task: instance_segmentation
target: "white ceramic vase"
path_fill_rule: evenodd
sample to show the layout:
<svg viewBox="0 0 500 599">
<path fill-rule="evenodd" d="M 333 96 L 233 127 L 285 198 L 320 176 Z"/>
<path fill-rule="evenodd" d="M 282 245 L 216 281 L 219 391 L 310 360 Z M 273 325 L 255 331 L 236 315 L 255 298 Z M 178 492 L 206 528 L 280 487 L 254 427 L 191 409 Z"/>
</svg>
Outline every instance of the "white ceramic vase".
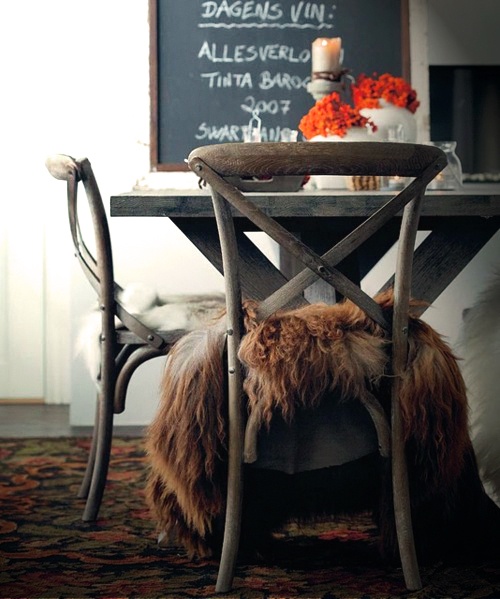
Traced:
<svg viewBox="0 0 500 599">
<path fill-rule="evenodd" d="M 329 142 L 348 141 L 350 142 L 369 141 L 373 139 L 372 134 L 366 127 L 353 127 L 347 131 L 345 136 L 341 137 L 336 135 L 322 136 L 324 135 L 317 135 L 310 139 L 311 142 Z M 316 189 L 345 189 L 347 188 L 345 176 L 321 175 L 313 175 L 310 180 L 310 184 Z"/>
<path fill-rule="evenodd" d="M 373 141 L 395 141 L 416 142 L 417 136 L 417 125 L 415 115 L 406 108 L 399 107 L 384 100 L 380 99 L 381 108 L 364 108 L 359 111 L 365 117 L 370 118 L 377 127 L 377 131 L 373 133 Z"/>
</svg>

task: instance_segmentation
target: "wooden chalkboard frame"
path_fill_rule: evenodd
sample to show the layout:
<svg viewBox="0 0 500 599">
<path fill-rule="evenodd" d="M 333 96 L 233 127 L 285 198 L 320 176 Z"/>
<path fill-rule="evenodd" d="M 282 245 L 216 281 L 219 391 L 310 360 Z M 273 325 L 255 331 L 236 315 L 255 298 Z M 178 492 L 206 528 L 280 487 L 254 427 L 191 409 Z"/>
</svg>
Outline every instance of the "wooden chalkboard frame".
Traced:
<svg viewBox="0 0 500 599">
<path fill-rule="evenodd" d="M 150 166 L 152 171 L 185 171 L 189 168 L 183 163 L 162 163 L 159 159 L 159 75 L 158 52 L 158 3 L 162 0 L 149 0 L 150 51 L 149 56 L 150 78 Z M 401 8 L 401 55 L 402 75 L 407 81 L 411 81 L 410 52 L 409 11 L 409 0 L 400 0 Z M 367 0 L 370 4 L 372 0 Z"/>
</svg>

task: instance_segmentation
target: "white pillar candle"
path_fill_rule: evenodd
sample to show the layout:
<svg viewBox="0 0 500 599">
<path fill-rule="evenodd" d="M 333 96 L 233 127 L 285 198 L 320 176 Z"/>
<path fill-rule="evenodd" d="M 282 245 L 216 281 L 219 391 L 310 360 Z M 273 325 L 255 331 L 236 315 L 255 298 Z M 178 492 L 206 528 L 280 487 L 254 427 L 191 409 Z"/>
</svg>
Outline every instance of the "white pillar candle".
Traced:
<svg viewBox="0 0 500 599">
<path fill-rule="evenodd" d="M 312 45 L 312 72 L 322 72 L 337 73 L 340 71 L 341 49 L 341 37 L 336 38 L 317 38 Z"/>
</svg>

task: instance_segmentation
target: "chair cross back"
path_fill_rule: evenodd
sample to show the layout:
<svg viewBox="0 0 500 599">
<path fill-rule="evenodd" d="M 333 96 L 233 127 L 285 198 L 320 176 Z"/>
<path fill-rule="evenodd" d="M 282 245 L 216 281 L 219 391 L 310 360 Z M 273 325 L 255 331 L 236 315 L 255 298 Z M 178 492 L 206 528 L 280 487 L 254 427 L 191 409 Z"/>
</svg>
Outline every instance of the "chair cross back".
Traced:
<svg viewBox="0 0 500 599">
<path fill-rule="evenodd" d="M 261 320 L 290 303 L 310 285 L 320 278 L 351 300 L 384 329 L 392 342 L 391 413 L 387 419 L 379 402 L 365 406 L 372 417 L 382 447 L 384 430 L 390 430 L 394 512 L 400 554 L 406 585 L 411 590 L 422 588 L 412 530 L 408 481 L 402 428 L 398 374 L 406 368 L 408 320 L 413 252 L 421 207 L 427 184 L 448 164 L 442 151 L 432 146 L 401 143 L 369 142 L 299 142 L 295 143 L 232 143 L 211 145 L 193 149 L 188 158 L 189 166 L 210 188 L 219 233 L 226 290 L 227 322 L 228 466 L 228 485 L 224 537 L 216 591 L 230 591 L 239 543 L 242 495 L 242 466 L 246 444 L 245 437 L 252 425 L 251 416 L 246 424 L 243 412 L 243 371 L 238 359 L 238 349 L 243 332 L 241 303 L 242 297 L 239 275 L 238 245 L 233 218 L 236 213 L 243 215 L 301 262 L 305 268 L 258 304 L 257 315 Z M 241 178 L 267 179 L 303 175 L 382 176 L 409 177 L 411 181 L 350 233 L 321 256 L 259 208 L 233 182 Z M 394 304 L 390 323 L 375 301 L 335 267 L 402 210 L 402 216 L 394 289 Z"/>
<path fill-rule="evenodd" d="M 280 289 L 259 304 L 259 318 L 264 318 L 285 305 L 302 292 L 319 277 L 328 282 L 344 295 L 353 301 L 386 330 L 391 329 L 379 306 L 355 284 L 334 267 L 356 249 L 410 202 L 423 194 L 427 185 L 446 164 L 444 156 L 440 150 L 431 146 L 395 143 L 378 143 L 375 152 L 373 142 L 341 143 L 336 142 L 314 143 L 289 143 L 221 144 L 194 149 L 188 160 L 190 168 L 235 208 L 303 263 L 306 268 Z M 414 177 L 412 182 L 325 254 L 320 257 L 291 233 L 257 207 L 226 179 L 230 177 L 266 177 L 308 175 L 360 175 Z"/>
</svg>

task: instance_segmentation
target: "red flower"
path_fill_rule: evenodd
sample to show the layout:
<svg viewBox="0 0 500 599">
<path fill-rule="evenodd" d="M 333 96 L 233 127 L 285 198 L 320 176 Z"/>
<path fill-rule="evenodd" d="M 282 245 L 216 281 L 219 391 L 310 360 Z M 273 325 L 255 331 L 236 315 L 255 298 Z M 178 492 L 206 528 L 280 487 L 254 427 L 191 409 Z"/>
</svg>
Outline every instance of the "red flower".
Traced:
<svg viewBox="0 0 500 599">
<path fill-rule="evenodd" d="M 352 94 L 355 107 L 359 109 L 366 108 L 380 108 L 379 99 L 383 99 L 397 106 L 408 109 L 410 112 L 415 113 L 420 103 L 417 99 L 417 92 L 402 78 L 393 76 L 388 73 L 383 74 L 378 77 L 375 72 L 371 78 L 361 73 L 352 85 Z"/>
<path fill-rule="evenodd" d="M 374 132 L 377 129 L 373 122 L 360 114 L 359 109 L 342 102 L 338 93 L 334 92 L 317 101 L 305 116 L 303 116 L 299 124 L 299 129 L 304 135 L 306 139 L 310 139 L 317 135 L 336 135 L 343 138 L 351 127 L 365 127 L 369 126 Z"/>
</svg>

